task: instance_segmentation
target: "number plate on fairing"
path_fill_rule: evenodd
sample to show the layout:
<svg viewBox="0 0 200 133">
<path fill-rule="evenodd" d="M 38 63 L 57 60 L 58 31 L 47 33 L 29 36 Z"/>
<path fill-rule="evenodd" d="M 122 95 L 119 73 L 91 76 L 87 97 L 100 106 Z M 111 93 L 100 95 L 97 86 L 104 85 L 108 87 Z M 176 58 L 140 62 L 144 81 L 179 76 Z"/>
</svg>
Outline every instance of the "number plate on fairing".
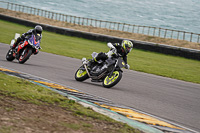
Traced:
<svg viewBox="0 0 200 133">
<path fill-rule="evenodd" d="M 120 68 L 125 67 L 125 62 L 120 58 L 118 58 L 118 65 Z"/>
</svg>

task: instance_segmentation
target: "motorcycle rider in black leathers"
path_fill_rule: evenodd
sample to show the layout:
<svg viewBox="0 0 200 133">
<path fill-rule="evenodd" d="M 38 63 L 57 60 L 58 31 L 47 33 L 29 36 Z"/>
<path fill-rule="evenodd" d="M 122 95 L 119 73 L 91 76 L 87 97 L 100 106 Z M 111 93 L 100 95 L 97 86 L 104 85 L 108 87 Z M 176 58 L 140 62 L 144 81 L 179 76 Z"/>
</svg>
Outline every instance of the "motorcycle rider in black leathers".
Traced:
<svg viewBox="0 0 200 133">
<path fill-rule="evenodd" d="M 111 50 L 107 53 L 100 52 L 94 59 L 97 63 L 100 60 L 104 60 L 109 59 L 107 58 L 113 56 L 117 53 L 122 57 L 126 65 L 125 66 L 126 69 L 129 69 L 130 67 L 127 63 L 127 56 L 130 51 L 131 53 L 131 51 L 133 47 L 133 43 L 129 40 L 123 40 L 121 44 L 117 43 L 107 43 L 107 45 L 110 49 Z"/>
<path fill-rule="evenodd" d="M 31 29 L 27 32 L 22 34 L 20 38 L 19 36 L 16 41 L 11 48 L 14 49 L 17 47 L 20 42 L 25 40 L 25 37 L 28 37 L 32 35 L 32 34 L 36 35 L 39 34 L 39 35 L 42 39 L 42 32 L 43 30 L 41 26 L 40 25 L 36 25 L 34 29 Z M 38 54 L 39 50 L 35 50 L 37 51 L 33 54 Z"/>
</svg>

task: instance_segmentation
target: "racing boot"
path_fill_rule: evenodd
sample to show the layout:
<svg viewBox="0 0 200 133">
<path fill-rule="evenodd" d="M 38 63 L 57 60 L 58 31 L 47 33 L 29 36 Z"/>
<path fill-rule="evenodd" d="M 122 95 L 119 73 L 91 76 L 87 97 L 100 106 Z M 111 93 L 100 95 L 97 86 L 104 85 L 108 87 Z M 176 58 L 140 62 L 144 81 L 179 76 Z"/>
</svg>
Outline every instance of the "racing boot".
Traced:
<svg viewBox="0 0 200 133">
<path fill-rule="evenodd" d="M 16 41 L 11 48 L 11 49 L 15 49 L 21 41 L 24 41 L 20 38 L 22 37 L 18 37 Z"/>
<path fill-rule="evenodd" d="M 15 49 L 17 45 L 16 42 L 12 45 L 14 46 L 10 46 L 12 47 L 10 48 L 14 50 Z"/>
</svg>

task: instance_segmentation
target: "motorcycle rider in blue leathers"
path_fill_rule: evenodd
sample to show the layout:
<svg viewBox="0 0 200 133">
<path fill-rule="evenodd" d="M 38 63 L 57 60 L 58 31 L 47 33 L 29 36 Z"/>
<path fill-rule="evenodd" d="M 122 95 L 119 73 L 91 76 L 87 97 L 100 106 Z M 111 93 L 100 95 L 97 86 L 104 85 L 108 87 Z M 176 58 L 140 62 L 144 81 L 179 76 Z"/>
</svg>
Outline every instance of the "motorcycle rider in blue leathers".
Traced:
<svg viewBox="0 0 200 133">
<path fill-rule="evenodd" d="M 34 29 L 31 29 L 27 32 L 22 34 L 20 38 L 19 36 L 16 41 L 11 48 L 14 49 L 17 47 L 20 42 L 25 40 L 25 37 L 30 36 L 33 34 L 35 35 L 39 34 L 39 37 L 40 35 L 42 39 L 42 32 L 43 30 L 41 26 L 40 25 L 36 25 Z M 39 50 L 35 50 L 37 51 L 33 54 L 38 54 Z"/>
</svg>

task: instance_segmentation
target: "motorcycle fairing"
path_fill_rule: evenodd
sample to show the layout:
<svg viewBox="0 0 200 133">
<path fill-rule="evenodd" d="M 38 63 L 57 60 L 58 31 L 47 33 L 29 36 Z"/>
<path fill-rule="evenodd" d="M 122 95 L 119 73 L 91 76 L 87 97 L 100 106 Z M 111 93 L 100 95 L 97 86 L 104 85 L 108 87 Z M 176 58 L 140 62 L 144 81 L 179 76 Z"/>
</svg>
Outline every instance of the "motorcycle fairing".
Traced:
<svg viewBox="0 0 200 133">
<path fill-rule="evenodd" d="M 26 40 L 24 43 L 20 44 L 17 50 L 17 53 L 19 53 L 19 51 L 23 48 L 28 45 L 28 42 Z"/>
<path fill-rule="evenodd" d="M 118 58 L 118 65 L 120 68 L 125 67 L 125 62 L 120 58 Z"/>
<path fill-rule="evenodd" d="M 28 40 L 29 44 L 33 46 L 38 47 L 40 44 L 40 38 L 42 38 L 38 35 L 34 36 L 36 35 L 32 35 Z"/>
</svg>

